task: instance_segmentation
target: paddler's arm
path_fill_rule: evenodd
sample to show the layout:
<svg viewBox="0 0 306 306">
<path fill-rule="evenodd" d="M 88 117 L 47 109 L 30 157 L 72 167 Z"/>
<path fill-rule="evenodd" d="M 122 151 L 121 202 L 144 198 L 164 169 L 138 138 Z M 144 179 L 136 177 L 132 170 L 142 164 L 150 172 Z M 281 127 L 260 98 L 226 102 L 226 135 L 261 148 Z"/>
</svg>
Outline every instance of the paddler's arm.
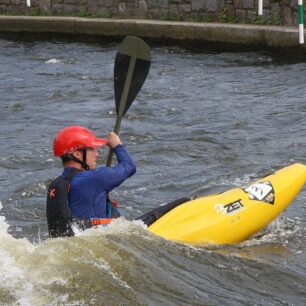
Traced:
<svg viewBox="0 0 306 306">
<path fill-rule="evenodd" d="M 108 136 L 109 143 L 109 147 L 112 148 L 116 156 L 118 163 L 111 167 L 100 167 L 95 170 L 95 178 L 96 176 L 95 182 L 107 192 L 110 192 L 114 188 L 118 186 L 122 183 L 129 177 L 136 173 L 136 167 L 135 163 L 133 159 L 126 148 L 122 144 L 120 139 L 115 133 L 111 132 Z"/>
<path fill-rule="evenodd" d="M 122 172 L 122 168 L 124 173 L 126 177 L 126 178 L 132 176 L 136 171 L 136 166 L 134 161 L 132 157 L 129 153 L 126 147 L 121 144 L 119 144 L 114 148 L 114 152 L 116 156 L 118 163 L 112 167 L 111 168 L 112 170 Z"/>
<path fill-rule="evenodd" d="M 119 137 L 116 133 L 112 132 L 111 131 L 107 137 L 109 141 L 108 145 L 114 152 L 116 156 L 118 163 L 118 164 L 112 167 L 112 169 L 116 169 L 116 167 L 120 164 L 122 164 L 125 169 L 125 173 L 129 174 L 128 177 L 132 175 L 136 172 L 136 167 L 135 163 L 133 159 L 126 148 L 123 145 Z"/>
</svg>

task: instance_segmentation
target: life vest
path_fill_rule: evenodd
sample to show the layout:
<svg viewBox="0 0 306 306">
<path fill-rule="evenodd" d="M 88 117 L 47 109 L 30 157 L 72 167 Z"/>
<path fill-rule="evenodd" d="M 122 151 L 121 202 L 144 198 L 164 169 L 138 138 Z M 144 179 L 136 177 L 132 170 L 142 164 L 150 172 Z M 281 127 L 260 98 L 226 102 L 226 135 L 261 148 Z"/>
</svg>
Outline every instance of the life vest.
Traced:
<svg viewBox="0 0 306 306">
<path fill-rule="evenodd" d="M 68 205 L 68 197 L 70 188 L 70 184 L 72 177 L 81 171 L 80 169 L 74 169 L 64 177 L 60 176 L 51 182 L 48 189 L 46 214 L 47 218 L 48 228 L 50 238 L 59 237 L 65 237 L 74 236 L 73 225 L 77 226 L 79 229 L 84 230 L 93 226 L 109 224 L 113 219 L 119 217 L 121 213 L 116 209 L 117 204 L 112 202 L 107 197 L 107 218 L 102 218 L 84 219 L 72 217 L 70 209 Z"/>
</svg>

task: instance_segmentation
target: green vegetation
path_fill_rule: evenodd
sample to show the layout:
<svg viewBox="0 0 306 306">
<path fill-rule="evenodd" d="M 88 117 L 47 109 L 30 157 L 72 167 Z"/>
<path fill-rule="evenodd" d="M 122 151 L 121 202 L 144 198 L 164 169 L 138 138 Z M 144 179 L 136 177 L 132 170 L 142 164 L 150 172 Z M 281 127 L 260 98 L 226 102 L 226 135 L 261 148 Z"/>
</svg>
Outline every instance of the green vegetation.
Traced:
<svg viewBox="0 0 306 306">
<path fill-rule="evenodd" d="M 78 15 L 80 17 L 88 17 L 89 15 L 88 11 L 88 7 L 87 6 L 83 6 L 83 8 L 82 6 Z"/>
<path fill-rule="evenodd" d="M 234 16 L 231 14 L 230 15 L 228 11 L 225 7 L 219 15 L 219 22 L 224 23 L 237 23 L 238 21 L 238 19 Z"/>
<path fill-rule="evenodd" d="M 39 10 L 41 9 L 36 8 L 32 10 L 31 9 L 30 15 L 33 16 L 52 16 L 51 14 L 44 11 Z"/>
<path fill-rule="evenodd" d="M 222 11 L 219 15 L 214 14 L 196 15 L 196 14 L 188 16 L 181 16 L 177 14 L 172 14 L 166 11 L 162 12 L 158 15 L 152 15 L 149 13 L 142 17 L 133 17 L 122 14 L 118 16 L 114 16 L 109 12 L 100 12 L 93 14 L 89 13 L 87 5 L 83 5 L 80 9 L 78 13 L 64 14 L 56 14 L 43 11 L 36 7 L 32 7 L 27 13 L 23 12 L 18 13 L 14 14 L 6 14 L 9 15 L 19 15 L 42 16 L 65 16 L 74 17 L 72 16 L 87 18 L 117 18 L 124 19 L 122 18 L 145 19 L 152 19 L 168 21 L 179 21 L 200 22 L 207 23 L 211 22 L 232 23 L 239 23 L 261 25 L 279 25 L 281 24 L 279 15 L 264 16 L 258 16 L 257 13 L 254 17 L 246 19 L 244 22 L 240 20 L 225 8 Z"/>
<path fill-rule="evenodd" d="M 176 14 L 172 14 L 168 12 L 163 12 L 158 16 L 160 17 L 155 19 L 157 19 L 168 21 L 183 21 L 182 16 L 180 16 Z M 154 18 L 152 18 L 149 14 L 148 16 L 147 14 L 146 19 L 154 19 Z"/>
<path fill-rule="evenodd" d="M 280 20 L 280 16 L 278 15 L 274 15 L 272 16 L 268 17 L 270 18 L 260 16 L 256 16 L 251 19 L 246 21 L 245 23 L 247 23 L 259 25 L 279 25 L 281 24 Z"/>
</svg>

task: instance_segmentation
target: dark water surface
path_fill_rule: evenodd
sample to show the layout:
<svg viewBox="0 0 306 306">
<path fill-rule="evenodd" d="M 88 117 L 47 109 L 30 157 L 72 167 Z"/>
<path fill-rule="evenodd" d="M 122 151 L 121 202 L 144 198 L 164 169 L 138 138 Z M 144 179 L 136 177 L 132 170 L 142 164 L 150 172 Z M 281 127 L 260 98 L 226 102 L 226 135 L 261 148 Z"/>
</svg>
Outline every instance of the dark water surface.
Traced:
<svg viewBox="0 0 306 306">
<path fill-rule="evenodd" d="M 0 305 L 306 305 L 306 192 L 305 187 L 286 212 L 260 235 L 241 244 L 232 246 L 196 248 L 166 241 L 149 233 L 140 222 L 117 220 L 107 228 L 89 231 L 70 239 L 48 239 L 45 216 L 46 185 L 61 172 L 61 163 L 52 156 L 52 140 L 57 131 L 68 124 L 85 125 L 104 137 L 114 124 L 113 66 L 117 45 L 92 45 L 62 42 L 21 42 L 0 40 L 0 198 L 2 210 L 0 216 Z M 281 62 L 265 53 L 193 53 L 177 48 L 152 48 L 152 68 L 143 89 L 129 111 L 122 125 L 122 138 L 135 158 L 138 168 L 137 174 L 114 192 L 112 197 L 119 200 L 127 219 L 132 219 L 154 207 L 183 196 L 209 194 L 242 185 L 253 179 L 293 162 L 306 163 L 306 63 Z M 101 157 L 101 164 L 105 161 L 106 149 Z"/>
</svg>

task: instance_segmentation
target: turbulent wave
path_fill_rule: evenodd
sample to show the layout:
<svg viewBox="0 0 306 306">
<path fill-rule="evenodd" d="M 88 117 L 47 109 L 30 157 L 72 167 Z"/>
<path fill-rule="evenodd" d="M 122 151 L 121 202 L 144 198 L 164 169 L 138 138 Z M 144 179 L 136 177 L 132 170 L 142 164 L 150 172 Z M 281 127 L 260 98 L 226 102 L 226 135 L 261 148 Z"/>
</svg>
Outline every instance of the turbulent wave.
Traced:
<svg viewBox="0 0 306 306">
<path fill-rule="evenodd" d="M 0 91 L 2 99 L 0 149 L 0 199 L 4 207 L 0 214 L 0 305 L 239 305 L 305 305 L 306 261 L 306 222 L 305 189 L 280 219 L 250 240 L 237 245 L 192 247 L 164 240 L 149 233 L 141 223 L 118 220 L 108 227 L 78 233 L 75 237 L 62 239 L 47 239 L 45 211 L 46 184 L 60 173 L 60 162 L 52 157 L 52 140 L 58 129 L 70 124 L 80 124 L 89 127 L 102 136 L 112 129 L 115 120 L 113 94 L 113 63 L 116 50 L 113 45 L 107 47 L 65 42 L 24 42 L 0 40 Z M 153 48 L 151 69 L 147 80 L 125 119 L 121 134 L 138 166 L 137 173 L 113 193 L 128 219 L 132 219 L 152 208 L 184 196 L 210 194 L 243 185 L 253 179 L 288 163 L 298 161 L 305 162 L 305 100 L 305 63 L 294 64 L 277 62 L 269 55 L 254 53 L 193 53 L 177 48 Z"/>
<path fill-rule="evenodd" d="M 45 62 L 47 64 L 52 64 L 61 63 L 61 60 L 57 59 L 50 59 Z"/>
<path fill-rule="evenodd" d="M 294 291 L 288 289 L 293 281 L 306 281 L 303 277 L 285 269 L 271 264 L 271 253 L 279 252 L 278 261 L 282 256 L 287 259 L 289 251 L 284 244 L 275 244 L 286 224 L 277 225 L 276 230 L 272 228 L 261 236 L 236 246 L 212 247 L 197 248 L 168 241 L 150 234 L 141 221 L 127 221 L 119 218 L 108 226 L 77 233 L 75 237 L 68 238 L 48 239 L 34 245 L 26 239 L 17 239 L 8 234 L 8 225 L 3 216 L 0 216 L 0 271 L 3 280 L 0 285 L 0 304 L 11 305 L 114 305 L 120 304 L 147 305 L 221 305 L 244 305 L 272 303 L 281 305 L 298 300 L 305 301 L 301 287 L 297 286 Z M 274 283 L 272 291 L 262 292 L 262 283 L 258 283 L 258 278 L 266 285 Z M 275 281 L 273 277 L 276 273 L 281 282 Z M 292 233 L 287 232 L 287 240 Z M 266 258 L 262 255 L 266 249 Z M 243 282 L 243 292 L 240 291 Z"/>
<path fill-rule="evenodd" d="M 0 296 L 0 303 L 4 305 L 18 304 L 25 305 L 31 305 L 31 301 L 27 298 L 33 298 L 33 286 L 28 282 L 24 268 L 24 266 L 18 263 L 20 256 L 26 256 L 32 252 L 35 247 L 25 239 L 17 240 L 7 233 L 9 225 L 6 222 L 5 217 L 0 216 L 0 266 L 1 273 Z M 2 205 L 0 201 L 0 210 L 2 209 Z"/>
</svg>

